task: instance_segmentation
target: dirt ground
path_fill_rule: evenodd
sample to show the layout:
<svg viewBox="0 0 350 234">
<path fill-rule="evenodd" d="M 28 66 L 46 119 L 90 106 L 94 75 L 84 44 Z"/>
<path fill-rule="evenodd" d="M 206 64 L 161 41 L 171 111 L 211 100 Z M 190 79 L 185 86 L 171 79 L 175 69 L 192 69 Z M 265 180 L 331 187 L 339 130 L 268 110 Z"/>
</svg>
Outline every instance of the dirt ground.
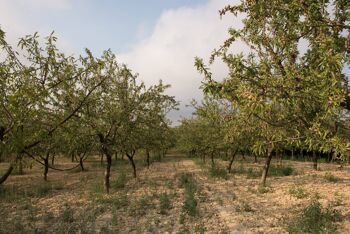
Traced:
<svg viewBox="0 0 350 234">
<path fill-rule="evenodd" d="M 111 193 L 107 196 L 103 191 L 103 169 L 97 160 L 86 163 L 87 172 L 67 172 L 49 171 L 49 182 L 44 183 L 39 168 L 26 171 L 26 175 L 12 175 L 0 189 L 0 233 L 287 233 L 285 221 L 305 207 L 317 193 L 322 206 L 337 202 L 336 209 L 340 211 L 342 218 L 336 225 L 339 233 L 350 233 L 350 168 L 345 166 L 341 168 L 337 165 L 320 164 L 320 171 L 313 171 L 311 163 L 290 161 L 283 161 L 284 165 L 290 166 L 296 171 L 290 176 L 268 178 L 268 187 L 262 191 L 259 186 L 259 178 L 250 177 L 243 173 L 229 173 L 227 180 L 210 176 L 208 172 L 209 166 L 201 165 L 182 155 L 174 154 L 168 156 L 160 162 L 154 162 L 149 169 L 139 163 L 138 179 L 131 178 L 131 168 L 127 161 L 117 161 L 113 164 Z M 180 177 L 185 173 L 191 173 L 197 188 L 195 194 L 197 214 L 192 216 L 184 211 L 185 189 L 180 186 Z M 240 159 L 234 163 L 234 172 L 238 172 L 240 168 L 260 168 L 263 159 L 256 165 L 249 158 L 244 161 Z M 304 197 L 300 198 L 295 197 L 290 192 L 292 188 L 302 189 Z M 161 200 L 165 193 L 168 198 L 169 206 L 161 210 Z M 225 166 L 228 162 L 216 160 L 218 165 Z M 330 174 L 338 179 L 332 182 L 327 178 Z M 66 163 L 61 167 L 69 167 L 73 163 Z"/>
</svg>

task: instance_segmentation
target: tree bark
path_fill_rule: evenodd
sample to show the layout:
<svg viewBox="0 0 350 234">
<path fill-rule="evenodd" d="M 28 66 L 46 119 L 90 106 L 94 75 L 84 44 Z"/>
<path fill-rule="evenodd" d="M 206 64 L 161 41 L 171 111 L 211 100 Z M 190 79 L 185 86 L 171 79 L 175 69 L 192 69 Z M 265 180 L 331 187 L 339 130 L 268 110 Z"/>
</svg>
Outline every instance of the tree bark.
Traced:
<svg viewBox="0 0 350 234">
<path fill-rule="evenodd" d="M 148 149 L 146 151 L 146 155 L 147 167 L 149 170 L 150 164 L 150 154 Z"/>
<path fill-rule="evenodd" d="M 22 162 L 23 158 L 21 157 L 19 158 L 18 167 L 18 173 L 19 175 L 23 175 L 23 160 Z"/>
<path fill-rule="evenodd" d="M 294 160 L 294 149 L 292 149 L 291 152 L 291 160 Z"/>
<path fill-rule="evenodd" d="M 211 154 L 211 161 L 213 167 L 215 165 L 214 156 L 214 151 L 212 151 Z"/>
<path fill-rule="evenodd" d="M 83 163 L 83 159 L 85 159 L 83 157 L 79 157 L 79 162 L 81 169 L 81 171 L 85 171 Z"/>
<path fill-rule="evenodd" d="M 74 162 L 75 158 L 75 155 L 74 150 L 71 154 L 71 162 Z"/>
<path fill-rule="evenodd" d="M 227 166 L 228 173 L 231 173 L 232 167 L 234 160 L 234 159 L 236 155 L 237 151 L 236 149 L 233 153 L 232 151 L 231 159 L 230 159 L 228 167 Z"/>
<path fill-rule="evenodd" d="M 261 186 L 265 186 L 266 184 L 266 180 L 270 164 L 273 154 L 272 156 L 272 147 L 269 147 L 267 150 L 267 157 L 265 161 L 265 163 L 263 169 L 262 175 L 260 183 Z"/>
<path fill-rule="evenodd" d="M 111 155 L 107 154 L 106 155 L 106 159 L 107 163 L 106 165 L 105 172 L 104 185 L 106 193 L 109 193 L 110 185 L 110 173 L 112 161 L 112 159 Z"/>
<path fill-rule="evenodd" d="M 104 154 L 102 152 L 100 161 L 101 167 L 103 164 L 104 158 Z M 107 155 L 106 154 L 106 156 L 107 156 Z"/>
<path fill-rule="evenodd" d="M 136 167 L 135 163 L 133 159 L 133 155 L 126 154 L 128 155 L 125 156 L 127 156 L 132 166 L 133 170 L 133 177 L 136 178 L 137 178 Z"/>
<path fill-rule="evenodd" d="M 0 185 L 4 183 L 10 175 L 12 172 L 14 168 L 14 166 L 15 165 L 11 164 L 3 176 L 0 177 Z"/>
<path fill-rule="evenodd" d="M 312 154 L 313 165 L 313 169 L 316 170 L 318 169 L 318 163 L 317 165 L 318 157 L 315 151 L 313 151 Z"/>
<path fill-rule="evenodd" d="M 244 160 L 245 161 L 246 160 L 245 156 L 245 152 L 243 151 L 241 151 L 243 161 Z"/>
<path fill-rule="evenodd" d="M 44 180 L 47 181 L 47 177 L 49 168 L 49 159 L 47 156 L 44 160 Z"/>
<path fill-rule="evenodd" d="M 255 164 L 258 163 L 257 155 L 258 154 L 254 153 L 254 162 Z"/>
</svg>

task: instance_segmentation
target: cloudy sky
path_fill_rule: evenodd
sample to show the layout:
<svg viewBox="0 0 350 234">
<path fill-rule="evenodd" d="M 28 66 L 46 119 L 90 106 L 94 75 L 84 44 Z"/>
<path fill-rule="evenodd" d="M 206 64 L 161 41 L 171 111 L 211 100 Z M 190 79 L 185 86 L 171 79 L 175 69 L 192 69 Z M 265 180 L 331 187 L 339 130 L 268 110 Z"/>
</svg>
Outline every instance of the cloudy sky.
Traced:
<svg viewBox="0 0 350 234">
<path fill-rule="evenodd" d="M 200 86 L 201 78 L 194 66 L 194 57 L 198 56 L 203 58 L 207 61 L 212 50 L 219 47 L 228 35 L 227 31 L 230 26 L 240 27 L 240 22 L 232 16 L 227 16 L 220 20 L 218 10 L 229 4 L 235 3 L 236 0 L 127 0 L 0 0 L 0 26 L 7 34 L 7 40 L 14 44 L 20 36 L 37 32 L 43 36 L 55 31 L 61 49 L 68 53 L 77 55 L 83 52 L 84 47 L 90 48 L 96 55 L 100 55 L 103 50 L 111 48 L 120 62 L 126 63 L 135 72 L 139 73 L 142 80 L 149 85 L 154 83 L 161 79 L 172 86 L 168 93 L 175 96 L 181 103 L 180 111 L 170 114 L 170 118 L 176 122 L 181 116 L 188 117 L 191 113 L 191 109 L 185 107 L 193 98 L 199 100 L 201 96 Z M 225 76 L 226 70 L 222 64 L 216 63 L 213 68 L 214 75 L 219 79 Z M 244 47 L 238 44 L 232 49 L 238 52 L 244 51 Z"/>
</svg>

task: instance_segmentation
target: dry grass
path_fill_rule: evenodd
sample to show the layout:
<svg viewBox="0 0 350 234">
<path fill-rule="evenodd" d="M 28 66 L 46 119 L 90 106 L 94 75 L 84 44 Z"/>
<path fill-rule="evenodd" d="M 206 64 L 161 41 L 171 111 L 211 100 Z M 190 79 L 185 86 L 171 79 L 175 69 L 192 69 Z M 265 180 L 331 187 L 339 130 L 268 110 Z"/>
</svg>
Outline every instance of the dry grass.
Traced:
<svg viewBox="0 0 350 234">
<path fill-rule="evenodd" d="M 249 160 L 245 162 L 234 162 L 234 173 L 227 176 L 227 180 L 210 176 L 209 167 L 196 165 L 193 161 L 179 155 L 169 155 L 161 162 L 154 163 L 149 170 L 145 168 L 139 169 L 139 179 L 132 179 L 130 164 L 118 160 L 112 168 L 112 180 L 114 184 L 109 195 L 104 194 L 102 184 L 103 170 L 97 159 L 86 163 L 87 172 L 49 172 L 49 181 L 46 185 L 43 181 L 40 168 L 34 168 L 26 171 L 25 175 L 13 175 L 0 189 L 0 233 L 70 233 L 206 233 L 286 233 L 285 220 L 302 210 L 310 201 L 311 197 L 318 193 L 320 203 L 324 208 L 331 204 L 340 212 L 342 218 L 335 223 L 339 233 L 350 233 L 350 167 L 344 167 L 340 171 L 336 165 L 324 164 L 320 165 L 321 171 L 313 171 L 311 163 L 287 161 L 283 163 L 293 168 L 296 172 L 289 176 L 276 176 L 268 178 L 268 187 L 263 189 L 258 186 L 259 178 L 245 173 L 238 173 L 241 167 L 259 171 L 261 164 L 255 164 Z M 180 184 L 181 176 L 189 172 L 193 176 L 196 190 L 191 196 L 196 202 L 196 215 L 192 216 L 182 208 L 186 202 L 186 188 Z M 330 174 L 340 180 L 330 181 L 324 176 Z M 68 167 L 73 164 L 67 161 L 60 163 L 62 167 Z M 225 161 L 217 161 L 217 167 L 224 167 Z M 0 168 L 4 168 L 5 164 L 0 164 Z"/>
</svg>

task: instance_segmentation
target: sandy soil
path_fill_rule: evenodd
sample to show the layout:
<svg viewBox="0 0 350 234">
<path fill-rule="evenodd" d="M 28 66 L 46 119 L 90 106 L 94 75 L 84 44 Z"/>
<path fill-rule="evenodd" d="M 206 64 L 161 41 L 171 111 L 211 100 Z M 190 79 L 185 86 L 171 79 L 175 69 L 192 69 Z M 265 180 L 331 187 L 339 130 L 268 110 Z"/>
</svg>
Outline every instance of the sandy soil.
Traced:
<svg viewBox="0 0 350 234">
<path fill-rule="evenodd" d="M 244 174 L 231 174 L 227 180 L 210 177 L 206 166 L 199 166 L 192 160 L 180 155 L 169 155 L 161 162 L 156 162 L 148 169 L 143 167 L 139 170 L 138 179 L 131 178 L 131 169 L 128 164 L 122 163 L 113 167 L 112 176 L 112 183 L 120 173 L 126 172 L 128 180 L 124 188 L 112 188 L 110 195 L 105 195 L 102 190 L 102 183 L 103 171 L 98 162 L 91 162 L 87 163 L 88 172 L 49 172 L 51 190 L 47 192 L 39 190 L 39 195 L 23 195 L 24 189 L 28 193 L 38 186 L 43 185 L 40 169 L 34 169 L 21 176 L 11 176 L 3 187 L 5 191 L 22 191 L 19 196 L 7 197 L 0 197 L 0 215 L 5 218 L 0 219 L 0 233 L 144 233 L 286 233 L 285 220 L 307 205 L 315 193 L 319 194 L 320 202 L 325 206 L 334 201 L 338 201 L 337 209 L 342 213 L 342 221 L 336 224 L 340 233 L 350 233 L 350 169 L 346 167 L 340 168 L 336 165 L 320 164 L 320 171 L 313 171 L 310 163 L 284 161 L 297 170 L 297 175 L 268 178 L 268 186 L 265 192 L 259 191 L 259 178 L 250 179 Z M 195 195 L 197 202 L 198 215 L 193 218 L 184 212 L 183 205 L 185 198 L 184 189 L 179 186 L 179 179 L 182 173 L 192 172 L 198 188 Z M 160 195 L 165 193 L 169 196 L 171 205 L 164 214 L 160 214 Z M 296 186 L 306 191 L 307 196 L 300 199 L 296 198 L 289 193 L 290 189 Z M 245 167 L 258 168 L 262 165 L 249 162 L 238 161 L 234 163 L 234 168 Z M 340 180 L 336 182 L 331 182 L 325 179 L 326 172 L 330 172 Z M 217 164 L 224 166 L 227 162 L 217 160 Z M 70 166 L 69 162 L 63 166 Z"/>
</svg>

